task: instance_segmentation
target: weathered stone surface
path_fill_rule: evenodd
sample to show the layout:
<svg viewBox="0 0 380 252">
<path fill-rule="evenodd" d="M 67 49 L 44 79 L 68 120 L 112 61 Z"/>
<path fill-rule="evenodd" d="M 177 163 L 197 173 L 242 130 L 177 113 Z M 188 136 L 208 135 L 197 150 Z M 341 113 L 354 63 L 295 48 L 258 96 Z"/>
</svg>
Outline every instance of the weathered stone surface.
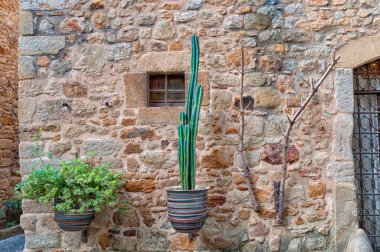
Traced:
<svg viewBox="0 0 380 252">
<path fill-rule="evenodd" d="M 186 7 L 187 10 L 197 10 L 201 8 L 203 4 L 203 0 L 189 0 L 189 1 Z"/>
<path fill-rule="evenodd" d="M 20 55 L 31 55 L 52 54 L 56 54 L 62 49 L 65 47 L 65 37 L 63 36 L 34 36 L 30 37 L 21 37 L 19 41 L 19 51 Z"/>
<path fill-rule="evenodd" d="M 136 243 L 137 243 L 136 239 L 132 237 L 130 237 L 120 236 L 118 235 L 113 238 L 113 242 L 111 246 L 111 247 L 117 251 L 124 251 L 122 250 L 131 251 L 136 251 Z"/>
<path fill-rule="evenodd" d="M 71 70 L 72 66 L 71 61 L 57 60 L 55 60 L 51 62 L 50 67 L 52 71 L 52 76 L 57 77 L 62 77 Z"/>
<path fill-rule="evenodd" d="M 357 229 L 351 238 L 346 251 L 349 252 L 373 252 L 373 249 L 371 244 L 369 240 L 367 235 L 363 229 Z"/>
<path fill-rule="evenodd" d="M 324 198 L 326 191 L 326 184 L 324 183 L 319 182 L 317 183 L 309 183 L 308 193 L 309 197 L 314 198 Z"/>
<path fill-rule="evenodd" d="M 337 69 L 336 72 L 334 84 L 335 88 L 335 92 L 336 108 L 338 112 L 345 112 L 352 113 L 354 110 L 354 96 L 352 95 L 354 91 L 353 88 L 354 87 L 353 82 L 353 74 L 352 69 Z"/>
<path fill-rule="evenodd" d="M 95 104 L 82 102 L 83 101 L 73 101 L 70 105 L 71 109 L 71 113 L 73 116 L 82 117 L 90 116 L 96 113 L 97 109 Z"/>
<path fill-rule="evenodd" d="M 165 233 L 159 230 L 150 229 L 146 228 L 141 228 L 138 232 L 138 236 L 141 240 L 141 241 L 137 246 L 137 251 L 166 251 L 169 245 L 169 241 L 168 240 Z"/>
<path fill-rule="evenodd" d="M 154 25 L 154 24 L 156 20 L 156 15 L 149 13 L 142 13 L 144 14 L 140 14 L 137 21 L 138 25 L 143 26 L 150 26 Z"/>
<path fill-rule="evenodd" d="M 124 153 L 129 154 L 136 153 L 140 153 L 144 150 L 140 147 L 142 146 L 138 143 L 130 142 L 128 142 L 124 150 Z"/>
<path fill-rule="evenodd" d="M 252 73 L 247 73 L 244 77 L 244 82 L 245 82 L 247 86 L 251 86 L 256 87 L 263 86 L 266 82 L 266 78 L 264 74 L 260 72 L 254 72 Z"/>
<path fill-rule="evenodd" d="M 141 73 L 146 72 L 157 72 L 155 71 L 164 72 L 182 72 L 190 70 L 190 58 L 188 53 L 182 52 L 170 51 L 172 52 L 167 52 L 163 54 L 159 52 L 152 52 L 145 54 L 140 58 L 139 58 L 137 67 L 140 69 Z"/>
<path fill-rule="evenodd" d="M 347 162 L 333 162 L 327 165 L 327 176 L 331 178 L 336 182 L 349 182 L 354 183 L 355 175 L 354 173 L 355 169 L 354 164 L 351 160 Z"/>
<path fill-rule="evenodd" d="M 275 252 L 280 251 L 281 243 L 281 237 L 276 235 L 272 237 L 269 242 L 269 249 L 271 252 Z"/>
<path fill-rule="evenodd" d="M 170 38 L 174 35 L 174 30 L 173 23 L 169 21 L 161 21 L 157 23 L 153 31 L 153 33 L 152 35 L 154 39 L 163 40 Z"/>
<path fill-rule="evenodd" d="M 79 18 L 80 17 L 75 17 L 73 18 L 67 18 L 62 21 L 59 26 L 59 31 L 62 33 L 79 33 L 83 32 L 84 28 L 85 28 L 84 24 L 85 20 L 83 17 Z"/>
<path fill-rule="evenodd" d="M 197 17 L 197 13 L 195 12 L 179 12 L 174 15 L 174 21 L 179 23 L 183 23 L 191 21 L 196 19 Z"/>
<path fill-rule="evenodd" d="M 219 148 L 214 148 L 212 149 L 208 152 L 201 156 L 201 166 L 205 168 L 226 168 L 232 165 L 233 161 L 234 152 L 233 148 L 227 147 L 217 147 Z"/>
<path fill-rule="evenodd" d="M 147 167 L 158 169 L 166 169 L 172 167 L 177 163 L 177 159 L 175 155 L 175 157 L 172 156 L 170 152 L 147 152 L 143 160 Z"/>
<path fill-rule="evenodd" d="M 91 152 L 96 156 L 106 156 L 111 155 L 120 150 L 122 145 L 115 140 L 109 139 L 88 138 L 84 143 L 82 149 L 85 153 Z"/>
<path fill-rule="evenodd" d="M 122 43 L 112 47 L 110 51 L 108 53 L 108 60 L 115 61 L 119 61 L 125 59 L 126 59 L 132 56 L 133 49 L 131 44 L 129 43 Z"/>
<path fill-rule="evenodd" d="M 220 110 L 224 110 L 229 108 L 232 104 L 232 93 L 227 90 L 213 90 L 211 93 L 211 105 L 213 109 L 217 111 Z"/>
<path fill-rule="evenodd" d="M 151 139 L 152 139 L 155 137 L 155 133 L 152 129 L 146 128 L 138 128 L 134 127 L 134 128 L 125 129 L 121 131 L 120 138 L 124 139 L 141 137 L 142 140 Z"/>
<path fill-rule="evenodd" d="M 19 14 L 19 33 L 23 35 L 32 35 L 34 32 L 34 19 L 31 11 L 20 11 Z"/>
<path fill-rule="evenodd" d="M 63 232 L 61 236 L 62 248 L 76 249 L 74 248 L 79 249 L 81 242 L 81 232 Z"/>
<path fill-rule="evenodd" d="M 189 235 L 177 233 L 179 234 L 176 234 L 172 237 L 170 239 L 171 243 L 170 244 L 170 249 L 173 250 L 185 250 L 192 251 L 196 250 L 196 244 L 194 240 L 189 240 L 188 236 Z"/>
<path fill-rule="evenodd" d="M 66 82 L 62 84 L 62 88 L 63 92 L 66 97 L 82 97 L 87 95 L 87 87 L 78 82 L 74 81 L 75 82 Z"/>
<path fill-rule="evenodd" d="M 354 126 L 353 123 L 353 119 L 352 115 L 348 114 L 340 114 L 335 117 L 334 122 L 334 126 L 333 130 L 334 134 L 334 138 L 332 142 L 332 156 L 333 160 L 340 161 L 348 161 L 353 160 L 352 147 L 351 149 L 352 137 L 352 131 Z"/>
<path fill-rule="evenodd" d="M 153 180 L 147 179 L 149 180 L 129 180 L 125 183 L 124 187 L 126 191 L 131 192 L 140 192 L 149 193 L 154 191 L 155 187 Z"/>
<path fill-rule="evenodd" d="M 59 89 L 59 86 L 57 81 L 53 79 L 52 79 L 47 81 L 45 80 L 30 80 L 20 81 L 19 90 L 19 97 L 24 97 L 22 98 L 38 96 L 43 94 L 50 95 L 56 95 Z"/>
<path fill-rule="evenodd" d="M 271 23 L 271 19 L 269 16 L 258 13 L 259 14 L 249 14 L 245 15 L 244 20 L 244 28 L 247 30 L 255 29 L 256 30 L 263 30 L 267 29 L 270 25 Z"/>
<path fill-rule="evenodd" d="M 29 56 L 27 57 L 19 57 L 19 62 L 18 69 L 19 77 L 21 80 L 24 79 L 32 79 L 36 77 L 36 70 L 35 61 L 33 57 L 29 57 Z"/>
<path fill-rule="evenodd" d="M 70 150 L 72 146 L 70 142 L 64 142 L 60 143 L 56 143 L 50 146 L 50 148 L 49 148 L 51 153 L 57 156 L 59 156 L 65 153 Z"/>
<path fill-rule="evenodd" d="M 167 107 L 163 108 L 141 108 L 138 110 L 138 114 L 137 118 L 140 125 L 175 125 L 179 123 L 179 113 L 185 109 L 183 108 L 170 107 Z"/>
<path fill-rule="evenodd" d="M 19 110 L 18 117 L 19 122 L 24 123 L 30 122 L 31 121 L 36 109 L 36 100 L 32 98 L 26 98 L 28 99 L 23 99 L 19 100 L 18 105 Z"/>
<path fill-rule="evenodd" d="M 24 231 L 28 232 L 29 231 L 35 231 L 36 227 L 37 219 L 36 215 L 32 214 L 23 214 L 20 218 L 20 224 Z"/>
<path fill-rule="evenodd" d="M 140 223 L 138 215 L 136 211 L 133 207 L 128 207 L 128 209 L 124 211 L 118 211 L 114 213 L 113 218 L 115 224 L 117 225 L 121 225 L 121 226 L 130 228 L 133 227 L 139 227 L 140 225 Z"/>
<path fill-rule="evenodd" d="M 92 25 L 98 29 L 103 29 L 108 28 L 110 24 L 109 19 L 105 13 L 101 11 L 96 11 L 92 16 L 91 21 Z"/>
<path fill-rule="evenodd" d="M 225 26 L 228 28 L 233 30 L 240 29 L 243 27 L 243 20 L 240 15 L 235 15 L 230 17 L 225 20 Z"/>
<path fill-rule="evenodd" d="M 356 193 L 355 184 L 343 183 L 335 184 L 334 193 L 335 209 L 334 223 L 335 227 L 335 231 L 339 236 L 340 239 L 335 239 L 335 246 L 337 250 L 343 250 L 347 247 L 349 240 L 351 236 L 357 229 L 357 216 Z M 346 214 L 341 214 L 343 212 Z"/>
<path fill-rule="evenodd" d="M 46 100 L 37 104 L 37 109 L 36 114 L 37 112 L 37 117 L 42 121 L 47 121 L 62 119 L 67 112 L 66 107 L 62 105 L 66 102 L 63 100 Z"/>
<path fill-rule="evenodd" d="M 29 249 L 50 248 L 58 248 L 60 245 L 60 234 L 57 232 L 45 232 L 41 233 L 35 234 L 30 234 L 26 237 L 25 244 L 25 248 Z"/>
<path fill-rule="evenodd" d="M 99 76 L 103 73 L 103 69 L 105 65 L 106 59 L 107 51 L 104 45 L 99 45 L 95 44 L 93 45 L 89 45 L 87 46 L 79 52 L 75 52 L 82 56 L 80 60 L 79 60 L 77 64 L 75 64 L 74 68 L 80 69 L 85 72 L 87 76 L 89 76 L 94 77 Z"/>
<path fill-rule="evenodd" d="M 126 102 L 126 107 L 129 108 L 142 107 L 146 107 L 147 105 L 147 74 L 145 73 L 129 73 L 125 75 L 124 76 L 123 80 L 124 79 Z"/>
<path fill-rule="evenodd" d="M 20 9 L 23 10 L 60 10 L 66 8 L 67 1 L 65 0 L 21 0 L 20 3 Z"/>
<path fill-rule="evenodd" d="M 259 87 L 261 88 L 256 88 L 253 92 L 253 96 L 255 103 L 255 107 L 260 108 L 266 108 L 271 109 L 275 108 L 279 105 L 281 101 L 277 95 L 274 89 L 270 87 Z"/>
</svg>

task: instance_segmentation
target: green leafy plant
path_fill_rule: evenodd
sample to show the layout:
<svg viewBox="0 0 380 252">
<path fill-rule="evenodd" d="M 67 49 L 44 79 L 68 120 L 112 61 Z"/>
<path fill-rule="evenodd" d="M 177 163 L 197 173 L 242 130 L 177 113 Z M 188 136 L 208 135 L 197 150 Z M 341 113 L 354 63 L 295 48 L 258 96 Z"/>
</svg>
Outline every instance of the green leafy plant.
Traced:
<svg viewBox="0 0 380 252">
<path fill-rule="evenodd" d="M 199 64 L 199 42 L 197 36 L 193 35 L 192 38 L 192 46 L 191 67 L 190 82 L 188 86 L 188 94 L 186 102 L 186 112 L 180 112 L 180 123 L 178 127 L 178 153 L 180 177 L 181 186 L 183 190 L 191 190 L 195 189 L 196 158 L 196 142 L 201 102 L 202 102 L 203 90 L 201 85 L 197 84 L 197 80 Z"/>
<path fill-rule="evenodd" d="M 15 226 L 19 223 L 16 221 L 7 221 L 6 226 L 7 227 L 9 227 L 7 228 Z"/>
<path fill-rule="evenodd" d="M 96 166 L 90 164 L 89 159 L 78 159 L 78 157 L 71 161 L 60 161 L 58 167 L 43 162 L 43 158 L 39 157 L 43 164 L 39 167 L 33 167 L 29 176 L 16 186 L 20 193 L 22 198 L 32 199 L 46 203 L 52 203 L 55 210 L 69 213 L 78 212 L 82 212 L 89 209 L 92 209 L 98 212 L 103 208 L 107 206 L 124 208 L 125 202 L 118 202 L 119 197 L 118 192 L 122 185 L 123 181 L 121 173 L 115 173 L 110 170 L 108 164 L 104 164 Z M 39 143 L 40 136 L 35 142 L 35 146 L 31 152 L 42 153 Z"/>
</svg>

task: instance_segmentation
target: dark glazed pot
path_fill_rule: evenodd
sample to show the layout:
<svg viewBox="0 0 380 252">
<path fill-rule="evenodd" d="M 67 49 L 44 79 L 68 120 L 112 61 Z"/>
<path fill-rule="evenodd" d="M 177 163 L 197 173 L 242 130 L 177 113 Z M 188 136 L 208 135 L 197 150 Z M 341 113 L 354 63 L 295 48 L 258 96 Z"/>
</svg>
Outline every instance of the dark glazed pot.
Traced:
<svg viewBox="0 0 380 252">
<path fill-rule="evenodd" d="M 170 221 L 172 226 L 177 232 L 181 233 L 185 233 L 194 234 L 201 230 L 207 216 L 207 196 L 208 188 L 204 189 L 186 190 L 182 190 L 178 187 L 167 188 L 167 201 L 169 221 Z"/>
<path fill-rule="evenodd" d="M 81 213 L 77 213 L 69 214 L 65 212 L 60 212 L 56 211 L 55 214 L 54 219 L 57 223 L 61 230 L 66 231 L 84 231 L 88 229 L 91 223 L 95 218 L 95 212 L 92 210 L 88 210 Z"/>
</svg>

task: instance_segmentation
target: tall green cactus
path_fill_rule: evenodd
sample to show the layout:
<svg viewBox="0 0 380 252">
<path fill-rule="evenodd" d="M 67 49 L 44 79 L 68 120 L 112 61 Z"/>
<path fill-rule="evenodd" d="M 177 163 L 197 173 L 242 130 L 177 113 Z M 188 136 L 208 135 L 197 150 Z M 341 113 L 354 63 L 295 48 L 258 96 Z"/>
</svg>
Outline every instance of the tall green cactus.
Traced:
<svg viewBox="0 0 380 252">
<path fill-rule="evenodd" d="M 192 45 L 191 68 L 190 81 L 188 87 L 188 92 L 186 104 L 186 112 L 180 112 L 180 123 L 178 126 L 178 153 L 179 167 L 181 186 L 183 190 L 191 190 L 195 189 L 196 158 L 196 141 L 198 129 L 199 116 L 203 93 L 202 85 L 197 84 L 199 61 L 199 44 L 197 35 L 192 35 Z"/>
</svg>

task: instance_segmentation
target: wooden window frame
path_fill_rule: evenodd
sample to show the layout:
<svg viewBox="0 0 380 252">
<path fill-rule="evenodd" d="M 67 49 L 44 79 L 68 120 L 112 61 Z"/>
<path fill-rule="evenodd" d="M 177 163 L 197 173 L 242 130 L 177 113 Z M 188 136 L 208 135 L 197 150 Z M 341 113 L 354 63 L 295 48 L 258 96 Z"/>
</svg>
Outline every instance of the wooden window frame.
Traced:
<svg viewBox="0 0 380 252">
<path fill-rule="evenodd" d="M 147 107 L 151 108 L 174 107 L 184 107 L 186 102 L 186 97 L 187 93 L 186 88 L 186 73 L 184 72 L 149 72 L 147 75 Z M 150 89 L 150 86 L 151 76 L 156 76 L 158 75 L 164 75 L 165 77 L 165 89 L 163 90 L 154 90 Z M 171 75 L 181 75 L 182 77 L 184 89 L 168 89 L 168 76 L 170 76 Z M 150 101 L 150 92 L 152 91 L 161 92 L 161 91 L 165 93 L 165 98 L 164 103 L 160 104 L 161 103 L 157 103 L 153 105 Z M 167 100 L 168 92 L 183 92 L 185 97 L 184 98 L 183 102 L 179 103 L 180 102 L 168 102 Z"/>
</svg>

